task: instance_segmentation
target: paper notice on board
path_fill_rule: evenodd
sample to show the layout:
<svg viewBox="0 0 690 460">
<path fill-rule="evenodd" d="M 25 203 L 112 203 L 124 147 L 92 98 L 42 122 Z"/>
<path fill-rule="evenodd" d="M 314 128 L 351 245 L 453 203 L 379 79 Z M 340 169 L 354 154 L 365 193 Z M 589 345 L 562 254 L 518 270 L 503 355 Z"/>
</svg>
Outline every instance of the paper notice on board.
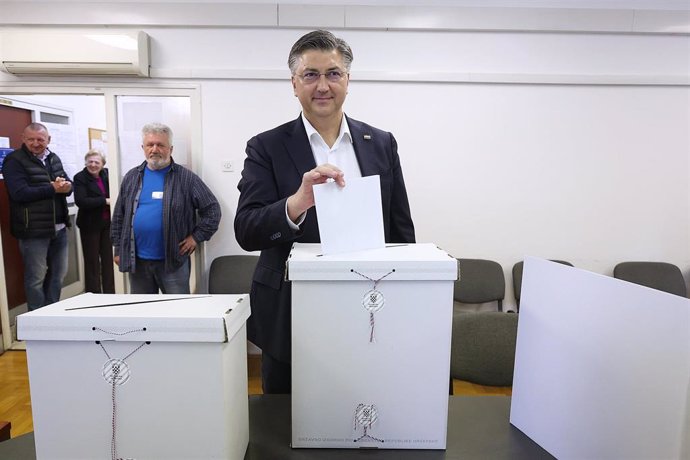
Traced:
<svg viewBox="0 0 690 460">
<path fill-rule="evenodd" d="M 322 252 L 328 254 L 384 248 L 385 243 L 380 183 L 380 179 L 379 175 L 347 180 L 345 187 L 340 187 L 334 181 L 314 186 L 314 195 L 319 228 Z"/>
</svg>

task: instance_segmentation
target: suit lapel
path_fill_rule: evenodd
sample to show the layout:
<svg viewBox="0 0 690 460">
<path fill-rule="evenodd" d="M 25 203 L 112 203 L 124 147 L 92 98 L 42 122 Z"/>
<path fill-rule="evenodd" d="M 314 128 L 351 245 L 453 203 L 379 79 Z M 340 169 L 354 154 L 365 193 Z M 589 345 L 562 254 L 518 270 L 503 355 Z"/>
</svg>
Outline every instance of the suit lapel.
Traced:
<svg viewBox="0 0 690 460">
<path fill-rule="evenodd" d="M 354 151 L 363 177 L 378 174 L 372 161 L 373 144 L 372 142 L 373 136 L 370 130 L 366 129 L 361 122 L 346 117 L 352 138 Z"/>
<path fill-rule="evenodd" d="M 285 148 L 292 159 L 300 175 L 301 176 L 308 171 L 316 167 L 314 156 L 302 121 L 301 116 L 286 128 Z"/>
<path fill-rule="evenodd" d="M 292 159 L 300 175 L 316 167 L 314 156 L 300 115 L 292 124 L 288 125 L 286 131 L 285 146 L 288 153 Z M 373 133 L 360 122 L 347 117 L 349 127 L 353 142 L 353 146 L 362 176 L 366 176 L 379 174 L 373 159 L 374 146 L 373 141 Z"/>
</svg>

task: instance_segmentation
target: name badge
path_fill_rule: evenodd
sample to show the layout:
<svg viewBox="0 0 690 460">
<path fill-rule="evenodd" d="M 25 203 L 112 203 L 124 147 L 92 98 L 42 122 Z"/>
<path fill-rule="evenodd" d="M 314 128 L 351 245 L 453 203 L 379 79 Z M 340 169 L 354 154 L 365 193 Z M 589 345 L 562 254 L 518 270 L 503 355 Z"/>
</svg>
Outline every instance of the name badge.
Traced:
<svg viewBox="0 0 690 460">
<path fill-rule="evenodd" d="M 163 192 L 161 191 L 155 191 L 153 192 L 152 193 L 152 199 L 162 199 L 163 197 Z"/>
</svg>

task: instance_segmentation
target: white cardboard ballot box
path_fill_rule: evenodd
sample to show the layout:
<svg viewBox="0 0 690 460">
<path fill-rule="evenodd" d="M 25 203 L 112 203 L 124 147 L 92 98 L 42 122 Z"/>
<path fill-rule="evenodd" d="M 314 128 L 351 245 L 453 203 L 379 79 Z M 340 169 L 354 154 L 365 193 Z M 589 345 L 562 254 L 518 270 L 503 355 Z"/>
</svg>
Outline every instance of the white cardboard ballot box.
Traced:
<svg viewBox="0 0 690 460">
<path fill-rule="evenodd" d="M 457 277 L 457 260 L 432 244 L 389 245 L 387 248 L 321 256 L 319 244 L 295 244 L 288 260 L 288 275 L 292 283 L 292 447 L 327 448 L 440 449 L 446 448 L 453 284 Z"/>
<path fill-rule="evenodd" d="M 245 322 L 250 313 L 248 295 L 127 295 L 83 294 L 18 316 L 18 337 L 26 342 L 37 459 L 70 459 L 68 460 L 107 458 L 158 459 L 243 459 L 248 443 L 248 414 Z"/>
</svg>

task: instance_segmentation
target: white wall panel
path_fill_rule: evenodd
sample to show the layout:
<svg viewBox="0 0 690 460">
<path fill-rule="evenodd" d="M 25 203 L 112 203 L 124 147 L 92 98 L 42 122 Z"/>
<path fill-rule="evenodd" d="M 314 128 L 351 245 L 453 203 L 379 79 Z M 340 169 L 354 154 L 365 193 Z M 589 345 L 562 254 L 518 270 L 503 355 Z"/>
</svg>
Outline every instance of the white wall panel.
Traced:
<svg viewBox="0 0 690 460">
<path fill-rule="evenodd" d="M 472 3 L 460 1 L 436 2 L 437 6 L 406 1 L 333 2 L 325 1 L 319 5 L 304 4 L 309 2 L 245 2 L 227 1 L 206 2 L 158 1 L 138 2 L 133 6 L 127 1 L 105 1 L 96 3 L 79 1 L 65 2 L 47 2 L 2 1 L 1 25 L 43 25 L 58 23 L 69 25 L 174 26 L 182 25 L 195 27 L 292 26 L 394 29 L 449 30 L 580 31 L 655 33 L 690 33 L 690 8 L 686 2 L 587 2 L 547 1 L 541 2 L 517 1 Z"/>
<path fill-rule="evenodd" d="M 508 30 L 597 31 L 623 32 L 632 30 L 633 10 L 603 10 L 539 8 L 471 8 L 439 7 L 431 9 L 425 6 L 390 7 L 386 6 L 349 6 L 346 11 L 347 17 L 346 22 L 348 27 L 407 29 L 478 30 Z"/>
<path fill-rule="evenodd" d="M 337 33 L 347 40 L 354 50 L 353 79 L 384 81 L 469 82 L 609 84 L 690 84 L 690 37 L 681 35 L 589 34 L 552 33 L 544 34 L 520 33 L 451 32 L 343 30 Z M 290 76 L 286 64 L 288 52 L 293 42 L 310 28 L 263 29 L 259 28 L 225 29 L 215 28 L 191 29 L 166 27 L 144 29 L 151 37 L 151 74 L 159 78 L 245 79 L 272 79 Z"/>
<path fill-rule="evenodd" d="M 89 2 L 23 2 L 1 2 L 0 24 L 15 25 L 33 25 L 42 26 L 57 23 L 67 25 L 125 25 L 142 27 L 147 26 L 174 26 L 178 25 L 195 26 L 277 26 L 277 5 L 271 4 L 180 3 L 174 2 L 163 5 L 159 2 L 138 2 L 133 5 L 115 1 L 96 4 Z"/>
<path fill-rule="evenodd" d="M 635 16 L 633 30 L 634 32 L 643 31 L 654 31 L 660 33 L 690 33 L 690 11 L 686 10 L 665 11 L 657 10 L 648 11 L 642 10 L 635 11 Z"/>
<path fill-rule="evenodd" d="M 298 27 L 321 28 L 343 28 L 346 26 L 345 19 L 345 7 L 341 5 L 278 5 L 278 9 L 279 13 L 278 22 L 281 27 Z"/>
<path fill-rule="evenodd" d="M 690 268 L 688 152 L 689 88 L 606 87 L 438 84 L 352 82 L 346 107 L 347 114 L 393 132 L 397 137 L 419 242 L 434 242 L 458 257 L 495 258 L 508 273 L 513 264 L 528 255 L 569 260 L 579 267 L 610 274 L 616 263 L 625 260 L 665 260 L 680 265 L 686 274 Z M 205 117 L 204 149 L 215 164 L 223 157 L 242 158 L 246 141 L 255 134 L 298 116 L 299 107 L 288 82 L 210 84 L 204 87 L 204 101 Z M 222 173 L 219 166 L 206 169 L 205 178 L 223 191 L 225 217 L 219 235 L 211 243 L 210 254 L 238 250 L 231 229 L 237 197 L 236 184 L 240 173 Z M 505 305 L 514 305 L 509 291 Z"/>
</svg>

